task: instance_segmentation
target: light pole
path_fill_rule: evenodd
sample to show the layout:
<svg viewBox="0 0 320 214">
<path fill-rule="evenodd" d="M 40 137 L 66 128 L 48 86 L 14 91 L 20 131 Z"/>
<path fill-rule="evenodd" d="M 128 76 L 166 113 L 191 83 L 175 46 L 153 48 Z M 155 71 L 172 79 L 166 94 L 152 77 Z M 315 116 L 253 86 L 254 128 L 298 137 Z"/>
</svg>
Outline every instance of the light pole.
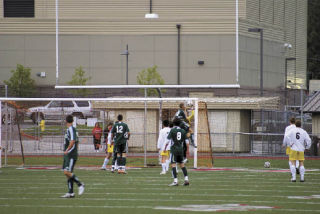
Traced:
<svg viewBox="0 0 320 214">
<path fill-rule="evenodd" d="M 122 53 L 119 55 L 125 55 L 126 57 L 126 83 L 128 86 L 128 59 L 129 57 L 128 44 L 126 46 L 126 50 Z"/>
<path fill-rule="evenodd" d="M 250 28 L 249 27 L 248 32 L 251 32 L 260 33 L 260 96 L 263 96 L 263 29 L 261 28 Z"/>
<path fill-rule="evenodd" d="M 159 18 L 159 15 L 155 13 L 153 13 L 153 7 L 152 0 L 150 0 L 149 7 L 149 13 L 147 14 L 145 14 L 145 18 L 150 19 L 155 19 Z"/>
<path fill-rule="evenodd" d="M 287 94 L 287 82 L 288 66 L 288 61 L 292 61 L 297 59 L 293 57 L 288 57 L 290 58 L 285 58 L 285 86 L 284 84 L 285 92 L 285 105 L 288 105 Z"/>
</svg>

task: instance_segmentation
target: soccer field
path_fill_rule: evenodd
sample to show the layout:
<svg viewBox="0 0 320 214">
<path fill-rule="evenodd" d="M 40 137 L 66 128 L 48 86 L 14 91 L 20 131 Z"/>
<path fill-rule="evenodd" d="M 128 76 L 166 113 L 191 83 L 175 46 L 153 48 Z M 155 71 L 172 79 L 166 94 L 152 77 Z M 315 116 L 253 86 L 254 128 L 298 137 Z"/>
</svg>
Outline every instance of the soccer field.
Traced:
<svg viewBox="0 0 320 214">
<path fill-rule="evenodd" d="M 90 213 L 127 213 L 131 214 L 154 213 L 196 213 L 223 211 L 230 213 L 320 213 L 320 172 L 316 168 L 318 160 L 311 160 L 307 161 L 306 183 L 300 183 L 298 178 L 297 183 L 290 183 L 290 173 L 286 170 L 282 169 L 255 167 L 257 160 L 246 160 L 246 163 L 252 163 L 252 167 L 244 168 L 231 168 L 217 167 L 210 171 L 198 171 L 189 169 L 190 186 L 167 187 L 173 181 L 170 174 L 159 176 L 160 168 L 139 168 L 129 169 L 127 175 L 112 174 L 108 171 L 94 170 L 90 168 L 75 168 L 75 173 L 86 186 L 85 194 L 72 199 L 64 199 L 58 197 L 67 192 L 66 179 L 60 169 L 55 168 L 47 170 L 31 169 L 1 168 L 0 177 L 0 213 L 22 213 L 26 214 L 45 213 L 75 213 L 79 214 Z M 286 165 L 287 160 L 272 160 L 272 166 Z M 221 166 L 228 165 L 228 160 L 216 160 Z M 181 170 L 179 176 L 179 183 L 183 182 Z M 77 194 L 77 187 L 74 188 Z"/>
</svg>

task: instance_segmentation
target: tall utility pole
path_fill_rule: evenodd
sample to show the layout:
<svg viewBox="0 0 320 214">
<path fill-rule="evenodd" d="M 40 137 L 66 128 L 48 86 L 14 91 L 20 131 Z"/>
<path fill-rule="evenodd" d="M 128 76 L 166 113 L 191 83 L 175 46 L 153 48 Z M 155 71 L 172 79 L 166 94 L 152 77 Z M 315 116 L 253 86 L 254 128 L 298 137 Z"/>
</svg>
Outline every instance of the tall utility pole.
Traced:
<svg viewBox="0 0 320 214">
<path fill-rule="evenodd" d="M 260 33 L 260 95 L 262 98 L 263 94 L 263 29 L 261 28 L 250 28 L 249 27 L 248 32 L 251 32 Z"/>
</svg>

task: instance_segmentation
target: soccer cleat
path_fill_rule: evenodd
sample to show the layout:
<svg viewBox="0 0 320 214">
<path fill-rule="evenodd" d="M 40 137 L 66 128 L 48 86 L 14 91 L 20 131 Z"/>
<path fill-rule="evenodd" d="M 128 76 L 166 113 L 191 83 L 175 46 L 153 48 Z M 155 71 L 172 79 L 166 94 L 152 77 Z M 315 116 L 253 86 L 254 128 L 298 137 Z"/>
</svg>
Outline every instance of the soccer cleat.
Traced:
<svg viewBox="0 0 320 214">
<path fill-rule="evenodd" d="M 107 170 L 106 167 L 101 167 L 100 170 Z"/>
<path fill-rule="evenodd" d="M 63 198 L 74 198 L 75 196 L 75 194 L 73 193 L 67 193 L 64 195 L 60 197 Z"/>
<path fill-rule="evenodd" d="M 184 181 L 183 186 L 189 186 L 190 182 L 189 184 L 189 181 L 185 180 L 187 181 Z"/>
<path fill-rule="evenodd" d="M 292 180 L 291 178 L 291 182 L 296 182 L 296 180 Z"/>
<path fill-rule="evenodd" d="M 166 171 L 162 171 L 161 173 L 160 171 L 160 175 L 165 175 L 166 173 Z"/>
<path fill-rule="evenodd" d="M 180 185 L 176 182 L 174 182 L 168 185 L 169 186 L 176 186 Z"/>
<path fill-rule="evenodd" d="M 78 192 L 78 194 L 81 195 L 84 193 L 85 187 L 85 186 L 83 182 L 80 187 L 79 185 Z"/>
<path fill-rule="evenodd" d="M 296 174 L 300 175 L 298 174 L 300 174 L 299 168 L 296 168 Z"/>
<path fill-rule="evenodd" d="M 300 180 L 300 182 L 305 182 L 305 180 Z"/>
</svg>

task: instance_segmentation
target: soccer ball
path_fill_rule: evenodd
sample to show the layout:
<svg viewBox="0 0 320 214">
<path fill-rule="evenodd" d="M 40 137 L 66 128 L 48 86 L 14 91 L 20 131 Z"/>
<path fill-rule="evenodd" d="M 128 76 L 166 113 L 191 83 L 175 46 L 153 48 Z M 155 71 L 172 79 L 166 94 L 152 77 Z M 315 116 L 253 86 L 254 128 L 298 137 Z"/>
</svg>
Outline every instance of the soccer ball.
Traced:
<svg viewBox="0 0 320 214">
<path fill-rule="evenodd" d="M 265 168 L 270 168 L 271 165 L 270 162 L 265 162 L 264 165 Z"/>
</svg>

